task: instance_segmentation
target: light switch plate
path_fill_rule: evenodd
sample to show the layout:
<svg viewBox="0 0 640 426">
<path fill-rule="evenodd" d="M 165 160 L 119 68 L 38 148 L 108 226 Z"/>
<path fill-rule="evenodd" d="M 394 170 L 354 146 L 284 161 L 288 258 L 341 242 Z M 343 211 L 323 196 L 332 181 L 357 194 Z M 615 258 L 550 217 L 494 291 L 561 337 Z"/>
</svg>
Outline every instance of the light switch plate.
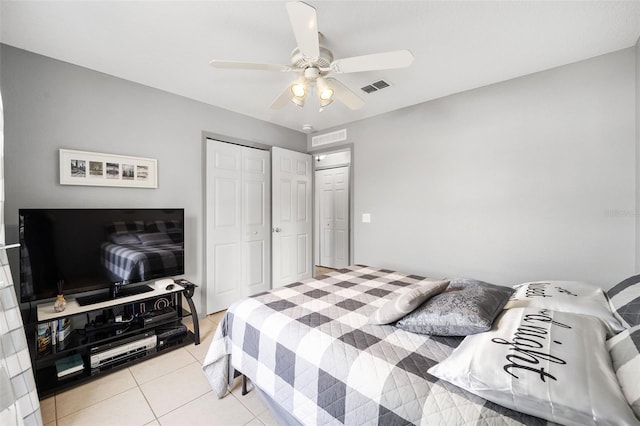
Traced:
<svg viewBox="0 0 640 426">
<path fill-rule="evenodd" d="M 363 213 L 362 216 L 362 223 L 370 223 L 371 221 L 371 214 L 367 213 Z"/>
</svg>

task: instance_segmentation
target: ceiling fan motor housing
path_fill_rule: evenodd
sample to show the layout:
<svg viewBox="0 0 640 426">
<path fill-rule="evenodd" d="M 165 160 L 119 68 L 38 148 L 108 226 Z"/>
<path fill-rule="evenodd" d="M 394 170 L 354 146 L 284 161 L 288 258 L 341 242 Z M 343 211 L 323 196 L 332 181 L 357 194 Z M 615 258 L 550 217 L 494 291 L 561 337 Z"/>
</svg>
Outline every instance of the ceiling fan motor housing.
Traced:
<svg viewBox="0 0 640 426">
<path fill-rule="evenodd" d="M 309 68 L 304 69 L 304 75 L 305 79 L 313 81 L 320 77 L 320 71 L 317 67 L 313 66 L 307 67 Z"/>
<path fill-rule="evenodd" d="M 320 44 L 320 49 L 319 47 L 320 54 L 319 58 L 308 58 L 303 55 L 298 47 L 293 50 L 291 56 L 291 62 L 292 66 L 297 68 L 304 69 L 311 67 L 322 68 L 328 68 L 333 61 L 333 53 L 328 49 Z"/>
</svg>

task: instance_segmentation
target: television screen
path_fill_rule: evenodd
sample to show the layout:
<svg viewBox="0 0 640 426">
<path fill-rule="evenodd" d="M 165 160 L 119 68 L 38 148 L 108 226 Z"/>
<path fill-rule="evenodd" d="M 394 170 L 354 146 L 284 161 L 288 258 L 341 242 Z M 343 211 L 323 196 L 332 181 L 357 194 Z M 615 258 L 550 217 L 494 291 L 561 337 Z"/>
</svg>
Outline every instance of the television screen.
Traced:
<svg viewBox="0 0 640 426">
<path fill-rule="evenodd" d="M 19 209 L 20 273 L 21 303 L 55 297 L 58 293 L 58 282 L 63 286 L 63 294 L 67 295 L 96 290 L 112 290 L 117 282 L 119 287 L 184 274 L 184 209 Z"/>
</svg>

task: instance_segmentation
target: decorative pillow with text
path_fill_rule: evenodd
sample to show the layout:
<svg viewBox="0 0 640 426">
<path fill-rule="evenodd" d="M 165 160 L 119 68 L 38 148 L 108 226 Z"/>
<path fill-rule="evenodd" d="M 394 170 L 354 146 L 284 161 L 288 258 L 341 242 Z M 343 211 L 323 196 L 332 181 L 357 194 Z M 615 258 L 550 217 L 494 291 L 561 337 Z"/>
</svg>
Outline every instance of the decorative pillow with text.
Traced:
<svg viewBox="0 0 640 426">
<path fill-rule="evenodd" d="M 601 288 L 584 282 L 572 281 L 540 281 L 521 284 L 513 287 L 517 290 L 505 306 L 505 309 L 524 307 L 534 307 L 593 316 L 601 319 L 607 327 L 609 335 L 614 335 L 625 329 L 612 312 L 604 292 Z"/>
<path fill-rule="evenodd" d="M 466 337 L 448 358 L 428 370 L 429 373 L 499 405 L 565 425 L 640 425 L 624 396 L 612 367 L 606 344 L 606 326 L 596 317 L 554 311 L 542 308 L 515 308 L 503 311 L 490 331 Z"/>
</svg>

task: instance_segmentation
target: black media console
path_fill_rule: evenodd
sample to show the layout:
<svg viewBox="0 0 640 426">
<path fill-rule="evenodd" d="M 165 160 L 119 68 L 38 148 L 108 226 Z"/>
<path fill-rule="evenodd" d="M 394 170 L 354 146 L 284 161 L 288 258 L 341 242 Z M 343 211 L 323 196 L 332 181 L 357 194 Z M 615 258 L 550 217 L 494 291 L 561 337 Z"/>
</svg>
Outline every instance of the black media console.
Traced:
<svg viewBox="0 0 640 426">
<path fill-rule="evenodd" d="M 193 343 L 200 344 L 198 317 L 192 298 L 196 285 L 178 278 L 170 291 L 163 285 L 146 292 L 81 306 L 75 298 L 68 298 L 66 310 L 58 313 L 53 310 L 53 302 L 38 305 L 36 330 L 32 335 L 30 348 L 34 373 L 40 398 L 77 385 L 173 349 Z M 193 332 L 182 323 L 183 317 L 192 316 Z M 189 313 L 183 308 L 183 296 L 189 304 Z"/>
</svg>

